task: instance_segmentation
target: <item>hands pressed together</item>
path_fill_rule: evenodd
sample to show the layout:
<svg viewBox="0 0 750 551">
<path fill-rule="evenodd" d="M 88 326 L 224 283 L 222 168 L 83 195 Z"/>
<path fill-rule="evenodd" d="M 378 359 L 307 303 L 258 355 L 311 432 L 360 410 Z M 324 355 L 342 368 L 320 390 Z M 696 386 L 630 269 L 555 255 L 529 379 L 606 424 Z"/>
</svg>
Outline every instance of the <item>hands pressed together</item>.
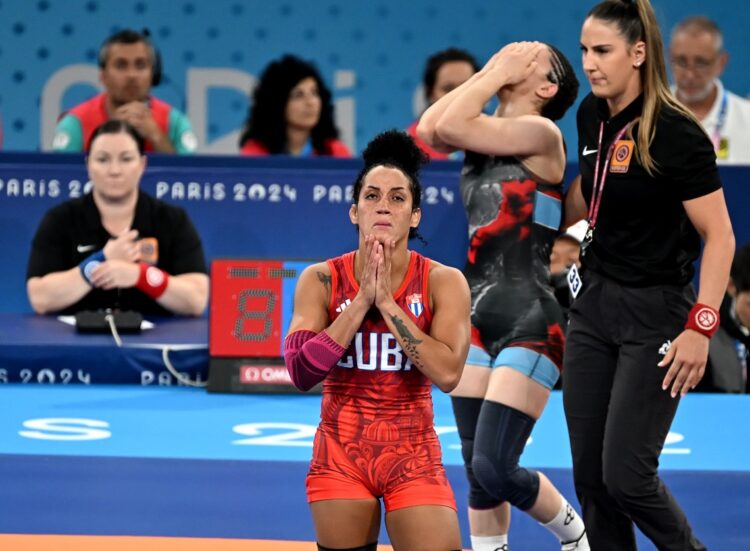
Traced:
<svg viewBox="0 0 750 551">
<path fill-rule="evenodd" d="M 382 309 L 387 305 L 394 302 L 391 281 L 391 268 L 392 256 L 396 243 L 396 239 L 387 239 L 382 243 L 371 234 L 365 237 L 365 259 L 362 272 L 359 293 L 368 305 L 375 305 L 378 309 Z"/>
<path fill-rule="evenodd" d="M 134 127 L 138 133 L 146 139 L 155 142 L 161 134 L 161 130 L 152 115 L 151 109 L 146 103 L 139 101 L 132 101 L 116 109 L 113 117 L 128 123 Z"/>
</svg>

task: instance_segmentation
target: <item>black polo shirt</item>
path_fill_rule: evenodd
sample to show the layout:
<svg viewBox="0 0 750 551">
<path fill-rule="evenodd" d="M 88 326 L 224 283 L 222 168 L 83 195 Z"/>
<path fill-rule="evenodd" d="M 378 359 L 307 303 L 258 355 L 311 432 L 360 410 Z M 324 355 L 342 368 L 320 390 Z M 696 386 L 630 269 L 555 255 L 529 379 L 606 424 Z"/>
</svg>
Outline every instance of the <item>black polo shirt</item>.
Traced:
<svg viewBox="0 0 750 551">
<path fill-rule="evenodd" d="M 43 218 L 32 241 L 32 247 L 27 270 L 27 279 L 65 270 L 77 265 L 94 252 L 102 249 L 111 236 L 102 225 L 99 212 L 91 194 L 65 202 L 50 209 Z M 132 228 L 138 230 L 139 238 L 152 237 L 158 239 L 158 267 L 171 275 L 196 272 L 207 273 L 201 241 L 193 225 L 184 210 L 156 199 L 140 190 L 137 202 Z M 108 290 L 93 289 L 79 301 L 61 312 L 67 314 L 89 309 L 118 308 L 122 310 L 134 310 L 145 314 L 170 315 L 169 311 L 163 308 L 155 301 L 136 288 Z"/>
<path fill-rule="evenodd" d="M 702 128 L 690 119 L 670 108 L 663 108 L 658 118 L 655 135 L 650 150 L 657 169 L 653 177 L 646 172 L 633 153 L 626 172 L 612 172 L 612 166 L 608 169 L 593 240 L 582 259 L 584 270 L 591 270 L 629 286 L 644 286 L 664 284 L 683 285 L 691 281 L 694 274 L 694 262 L 699 256 L 701 244 L 699 236 L 686 214 L 682 202 L 703 196 L 721 188 L 713 146 Z M 606 101 L 589 94 L 580 105 L 577 115 L 579 143 L 579 160 L 583 198 L 590 205 L 599 136 L 600 121 L 605 121 L 599 169 L 602 173 L 607 151 L 619 131 L 642 113 L 642 95 L 611 119 Z M 636 122 L 631 135 L 636 142 L 639 126 Z"/>
</svg>

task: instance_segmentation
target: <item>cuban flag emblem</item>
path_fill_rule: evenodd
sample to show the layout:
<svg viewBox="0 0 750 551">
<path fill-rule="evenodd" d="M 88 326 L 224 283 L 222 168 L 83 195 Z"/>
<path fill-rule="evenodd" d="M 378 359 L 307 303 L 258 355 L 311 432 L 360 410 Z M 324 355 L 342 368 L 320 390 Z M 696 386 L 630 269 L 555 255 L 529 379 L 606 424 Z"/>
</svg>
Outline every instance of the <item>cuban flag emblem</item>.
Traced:
<svg viewBox="0 0 750 551">
<path fill-rule="evenodd" d="M 414 316 L 418 318 L 424 310 L 424 306 L 422 302 L 422 295 L 417 293 L 410 295 L 406 298 L 408 308 Z"/>
</svg>

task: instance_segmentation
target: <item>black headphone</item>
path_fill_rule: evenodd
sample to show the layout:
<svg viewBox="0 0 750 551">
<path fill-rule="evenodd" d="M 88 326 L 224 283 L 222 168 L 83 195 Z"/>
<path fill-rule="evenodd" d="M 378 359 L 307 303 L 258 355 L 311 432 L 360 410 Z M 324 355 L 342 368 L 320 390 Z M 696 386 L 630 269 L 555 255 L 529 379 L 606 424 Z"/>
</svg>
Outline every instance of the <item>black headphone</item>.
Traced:
<svg viewBox="0 0 750 551">
<path fill-rule="evenodd" d="M 105 67 L 107 59 L 108 49 L 113 44 L 133 44 L 142 42 L 146 44 L 151 53 L 152 61 L 152 77 L 151 86 L 156 87 L 161 83 L 163 73 L 161 56 L 159 51 L 154 45 L 150 38 L 151 34 L 148 28 L 144 28 L 141 32 L 126 29 L 119 31 L 105 40 L 100 47 L 98 55 L 98 64 L 101 69 Z"/>
</svg>

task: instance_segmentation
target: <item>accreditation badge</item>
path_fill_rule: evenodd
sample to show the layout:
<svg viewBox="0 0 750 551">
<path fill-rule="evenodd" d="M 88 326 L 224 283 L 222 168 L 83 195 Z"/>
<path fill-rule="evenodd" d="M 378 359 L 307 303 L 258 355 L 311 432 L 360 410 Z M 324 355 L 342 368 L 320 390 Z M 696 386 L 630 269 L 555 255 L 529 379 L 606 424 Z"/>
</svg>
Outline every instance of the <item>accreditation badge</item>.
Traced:
<svg viewBox="0 0 750 551">
<path fill-rule="evenodd" d="M 729 156 L 729 142 L 727 137 L 721 137 L 717 151 L 716 150 L 717 159 L 722 160 L 727 160 Z"/>
<path fill-rule="evenodd" d="M 156 265 L 159 257 L 158 250 L 158 240 L 153 237 L 147 237 L 139 240 L 136 243 L 140 249 L 141 255 L 141 261 L 151 265 Z"/>
<path fill-rule="evenodd" d="M 634 142 L 631 140 L 620 140 L 616 142 L 610 163 L 610 173 L 627 173 L 629 168 L 634 148 Z"/>
<path fill-rule="evenodd" d="M 576 298 L 582 288 L 583 283 L 577 268 L 574 263 L 570 268 L 567 275 L 567 281 L 572 297 Z"/>
</svg>

